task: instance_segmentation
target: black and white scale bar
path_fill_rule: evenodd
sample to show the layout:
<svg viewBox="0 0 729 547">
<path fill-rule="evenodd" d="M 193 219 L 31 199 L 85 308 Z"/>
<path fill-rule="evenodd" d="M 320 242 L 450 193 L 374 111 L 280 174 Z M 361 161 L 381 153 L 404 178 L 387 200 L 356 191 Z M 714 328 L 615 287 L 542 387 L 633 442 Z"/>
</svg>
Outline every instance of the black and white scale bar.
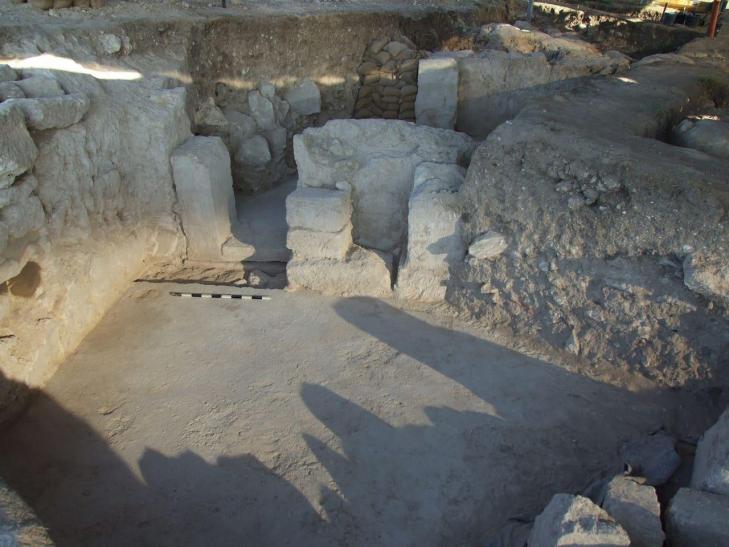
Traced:
<svg viewBox="0 0 729 547">
<path fill-rule="evenodd" d="M 197 298 L 220 299 L 229 299 L 252 300 L 271 300 L 271 297 L 262 295 L 248 295 L 234 294 L 212 293 L 196 293 L 174 292 L 168 293 L 172 296 L 187 298 Z"/>
</svg>

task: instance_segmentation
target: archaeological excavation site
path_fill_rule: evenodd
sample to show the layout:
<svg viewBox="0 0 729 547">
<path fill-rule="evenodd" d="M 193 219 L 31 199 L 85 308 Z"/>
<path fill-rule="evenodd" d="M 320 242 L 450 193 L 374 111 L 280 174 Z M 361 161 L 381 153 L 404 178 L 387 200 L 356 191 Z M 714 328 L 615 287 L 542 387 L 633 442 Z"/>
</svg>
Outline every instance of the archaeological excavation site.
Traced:
<svg viewBox="0 0 729 547">
<path fill-rule="evenodd" d="M 580 3 L 514 0 L 0 0 L 0 547 L 31 546 L 374 547 L 729 546 L 729 10 L 722 0 L 586 0 Z"/>
</svg>

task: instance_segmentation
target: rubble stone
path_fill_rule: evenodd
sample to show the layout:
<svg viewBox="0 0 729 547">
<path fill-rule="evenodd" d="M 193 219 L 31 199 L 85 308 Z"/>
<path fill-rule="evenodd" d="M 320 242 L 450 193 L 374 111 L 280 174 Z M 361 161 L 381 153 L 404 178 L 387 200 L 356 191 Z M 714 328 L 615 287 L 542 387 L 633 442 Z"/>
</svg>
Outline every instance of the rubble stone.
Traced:
<svg viewBox="0 0 729 547">
<path fill-rule="evenodd" d="M 71 94 L 57 97 L 11 99 L 5 103 L 16 105 L 24 112 L 28 128 L 36 130 L 57 129 L 64 128 L 77 123 L 82 119 L 89 109 L 90 103 L 88 96 L 81 94 Z"/>
<path fill-rule="evenodd" d="M 630 539 L 624 529 L 602 509 L 585 497 L 566 494 L 556 494 L 544 510 L 536 519 L 528 541 L 529 547 L 548 547 L 581 545 L 622 546 L 630 546 Z"/>
<path fill-rule="evenodd" d="M 66 94 L 56 79 L 51 77 L 38 75 L 16 81 L 15 84 L 22 89 L 26 97 L 31 98 L 60 97 Z"/>
<path fill-rule="evenodd" d="M 721 158 L 729 159 L 729 122 L 711 119 L 693 119 L 687 118 L 680 123 L 674 131 L 673 136 L 674 142 L 678 145 L 696 149 L 711 155 Z"/>
<path fill-rule="evenodd" d="M 294 111 L 303 116 L 319 113 L 321 110 L 321 95 L 318 87 L 311 79 L 306 79 L 286 92 L 284 97 Z"/>
</svg>

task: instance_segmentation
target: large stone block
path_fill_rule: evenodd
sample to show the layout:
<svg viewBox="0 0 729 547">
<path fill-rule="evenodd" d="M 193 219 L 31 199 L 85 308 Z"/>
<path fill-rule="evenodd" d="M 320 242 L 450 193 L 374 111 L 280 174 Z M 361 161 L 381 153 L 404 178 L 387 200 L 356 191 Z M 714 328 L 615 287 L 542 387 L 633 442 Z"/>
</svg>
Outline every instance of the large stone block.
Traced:
<svg viewBox="0 0 729 547">
<path fill-rule="evenodd" d="M 665 538 L 662 528 L 660 516 L 660 508 L 655 489 L 651 486 L 640 484 L 627 477 L 616 476 L 609 482 L 602 506 L 625 530 L 629 535 L 632 547 L 662 547 Z"/>
<path fill-rule="evenodd" d="M 705 432 L 698 444 L 694 464 L 691 486 L 698 489 L 729 496 L 729 409 L 727 409 L 713 426 Z"/>
<path fill-rule="evenodd" d="M 317 259 L 322 258 L 326 258 L 344 260 L 352 245 L 351 223 L 347 226 L 337 233 L 321 232 L 299 229 L 289 229 L 287 233 L 287 246 L 298 259 L 309 258 Z"/>
<path fill-rule="evenodd" d="M 16 81 L 15 84 L 22 89 L 26 97 L 33 98 L 42 98 L 63 96 L 65 92 L 56 79 L 48 76 L 38 75 Z"/>
<path fill-rule="evenodd" d="M 287 196 L 286 201 L 286 218 L 289 228 L 296 228 L 319 232 L 337 233 L 344 229 L 350 222 L 352 214 L 351 196 L 349 191 L 301 187 Z"/>
<path fill-rule="evenodd" d="M 345 296 L 361 296 L 384 297 L 391 296 L 391 260 L 389 256 L 378 252 L 355 246 L 345 260 L 318 259 L 320 260 L 299 259 L 295 256 L 287 265 L 287 276 L 290 289 L 295 290 L 307 289 L 326 294 Z"/>
<path fill-rule="evenodd" d="M 420 60 L 418 71 L 418 90 L 415 103 L 415 112 L 417 124 L 447 129 L 453 129 L 455 125 L 458 102 L 458 89 L 459 73 L 456 59 L 448 57 L 440 57 Z"/>
<path fill-rule="evenodd" d="M 222 258 L 222 247 L 231 236 L 231 223 L 236 221 L 235 208 L 229 153 L 220 137 L 209 137 L 195 136 L 176 149 L 171 156 L 171 162 L 183 229 L 187 238 L 187 255 L 190 260 L 216 261 Z"/>
<path fill-rule="evenodd" d="M 401 298 L 432 302 L 445 299 L 446 284 L 450 273 L 450 267 L 463 259 L 465 252 L 462 230 L 460 201 L 458 191 L 464 179 L 465 170 L 459 166 L 425 163 L 416 168 L 413 189 L 408 205 L 407 246 L 398 272 L 397 287 L 397 295 Z"/>
<path fill-rule="evenodd" d="M 599 545 L 604 547 L 621 546 L 630 546 L 630 539 L 624 529 L 606 512 L 585 497 L 566 494 L 556 494 L 544 510 L 536 519 L 528 543 L 529 547 L 545 547 L 591 545 Z"/>
<path fill-rule="evenodd" d="M 38 154 L 37 148 L 26 127 L 23 111 L 10 100 L 0 104 L 0 134 L 2 138 L 0 142 L 0 188 L 6 188 L 10 186 L 16 177 L 29 169 L 33 164 Z"/>
<path fill-rule="evenodd" d="M 681 488 L 669 503 L 667 515 L 667 536 L 672 547 L 729 547 L 729 497 L 686 488 Z"/>
</svg>

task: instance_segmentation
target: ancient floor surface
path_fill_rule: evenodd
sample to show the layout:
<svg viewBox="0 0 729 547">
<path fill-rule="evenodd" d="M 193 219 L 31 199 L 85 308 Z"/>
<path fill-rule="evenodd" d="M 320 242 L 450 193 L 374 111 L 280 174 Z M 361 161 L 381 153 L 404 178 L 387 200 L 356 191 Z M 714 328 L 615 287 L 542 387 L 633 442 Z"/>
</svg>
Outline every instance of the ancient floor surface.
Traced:
<svg viewBox="0 0 729 547">
<path fill-rule="evenodd" d="M 196 285 L 135 284 L 60 370 L 24 416 L 0 438 L 0 472 L 36 510 L 60 545 L 429 546 L 479 545 L 511 515 L 538 512 L 555 491 L 577 491 L 606 469 L 614 469 L 620 441 L 658 427 L 672 404 L 667 395 L 633 393 L 597 383 L 495 345 L 465 329 L 440 325 L 425 315 L 403 311 L 384 301 L 274 292 L 270 301 L 180 299 L 167 295 L 170 289 L 192 290 Z"/>
</svg>

